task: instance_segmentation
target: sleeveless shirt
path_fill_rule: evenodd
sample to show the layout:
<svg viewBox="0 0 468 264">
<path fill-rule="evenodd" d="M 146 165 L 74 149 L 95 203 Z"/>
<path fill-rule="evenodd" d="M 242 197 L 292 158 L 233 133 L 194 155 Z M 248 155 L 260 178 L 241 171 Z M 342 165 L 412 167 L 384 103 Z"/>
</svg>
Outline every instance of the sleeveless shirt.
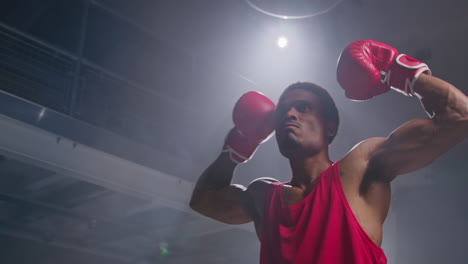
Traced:
<svg viewBox="0 0 468 264">
<path fill-rule="evenodd" d="M 314 188 L 303 200 L 296 204 L 289 206 L 283 206 L 282 191 L 284 183 L 273 183 L 266 195 L 264 212 L 263 229 L 261 240 L 260 264 L 387 264 L 387 259 L 382 249 L 375 244 L 359 224 L 349 205 L 342 186 L 339 170 L 338 162 L 335 162 L 320 175 Z"/>
</svg>

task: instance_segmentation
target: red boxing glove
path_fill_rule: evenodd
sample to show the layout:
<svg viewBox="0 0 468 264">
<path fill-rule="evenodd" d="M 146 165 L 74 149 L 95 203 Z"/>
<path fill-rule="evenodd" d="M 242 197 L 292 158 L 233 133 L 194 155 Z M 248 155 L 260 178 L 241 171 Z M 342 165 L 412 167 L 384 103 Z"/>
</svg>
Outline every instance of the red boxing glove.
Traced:
<svg viewBox="0 0 468 264">
<path fill-rule="evenodd" d="M 352 43 L 347 46 L 342 53 L 338 61 L 337 70 L 337 78 L 338 82 L 345 91 L 346 97 L 353 100 L 366 100 L 386 92 L 391 88 L 404 94 L 410 96 L 415 95 L 413 88 L 415 82 L 421 73 L 432 74 L 427 65 L 407 55 L 401 54 L 394 48 L 386 44 L 370 40 L 360 40 Z"/>
<path fill-rule="evenodd" d="M 223 151 L 229 152 L 232 160 L 237 163 L 242 163 L 248 161 L 253 155 L 259 145 L 268 139 L 273 133 L 275 126 L 274 119 L 274 115 L 276 108 L 275 104 L 269 99 L 261 93 L 251 91 L 246 93 L 240 97 L 235 106 L 233 112 L 233 120 L 235 127 L 231 130 L 226 138 Z"/>
</svg>

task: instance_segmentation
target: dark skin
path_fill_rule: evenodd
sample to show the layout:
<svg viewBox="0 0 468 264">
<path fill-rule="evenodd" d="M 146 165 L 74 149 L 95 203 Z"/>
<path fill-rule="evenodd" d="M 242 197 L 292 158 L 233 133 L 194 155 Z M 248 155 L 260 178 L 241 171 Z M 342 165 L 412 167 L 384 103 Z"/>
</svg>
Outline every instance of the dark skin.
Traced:
<svg viewBox="0 0 468 264">
<path fill-rule="evenodd" d="M 367 139 L 358 144 L 341 159 L 339 164 L 341 180 L 346 197 L 354 214 L 363 228 L 376 245 L 380 246 L 382 242 L 382 227 L 390 206 L 391 190 L 389 183 L 399 175 L 406 174 L 428 165 L 438 157 L 468 137 L 468 97 L 452 85 L 440 79 L 426 75 L 421 75 L 415 84 L 414 90 L 426 111 L 430 114 L 431 118 L 423 118 L 410 121 L 393 131 L 387 138 L 381 137 Z M 336 132 L 336 126 L 322 118 L 322 106 L 316 95 L 309 91 L 299 89 L 290 91 L 282 97 L 278 104 L 276 136 L 280 151 L 289 160 L 292 171 L 292 180 L 283 188 L 284 206 L 296 204 L 306 197 L 314 187 L 320 174 L 332 164 L 328 152 L 328 138 Z M 222 153 L 205 171 L 200 177 L 194 190 L 190 204 L 195 211 L 219 221 L 229 224 L 243 224 L 253 221 L 259 238 L 261 237 L 265 193 L 275 179 L 261 178 L 254 181 L 247 187 L 230 183 L 237 165 L 229 159 L 228 153 Z"/>
</svg>

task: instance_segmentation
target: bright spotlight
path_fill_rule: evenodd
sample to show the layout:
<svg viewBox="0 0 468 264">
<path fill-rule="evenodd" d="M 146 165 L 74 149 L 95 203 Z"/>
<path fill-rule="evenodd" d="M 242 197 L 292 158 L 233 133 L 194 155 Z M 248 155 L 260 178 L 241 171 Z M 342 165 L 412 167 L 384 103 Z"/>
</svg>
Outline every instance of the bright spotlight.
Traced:
<svg viewBox="0 0 468 264">
<path fill-rule="evenodd" d="M 286 37 L 282 36 L 283 37 L 279 37 L 277 41 L 277 43 L 280 48 L 284 48 L 286 47 L 288 43 L 288 39 Z"/>
</svg>

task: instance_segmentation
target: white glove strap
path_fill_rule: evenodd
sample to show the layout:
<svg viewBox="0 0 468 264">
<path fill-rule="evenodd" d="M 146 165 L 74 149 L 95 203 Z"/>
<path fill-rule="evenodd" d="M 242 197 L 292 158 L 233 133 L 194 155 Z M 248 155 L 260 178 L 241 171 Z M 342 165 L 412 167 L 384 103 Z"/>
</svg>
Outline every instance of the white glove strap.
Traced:
<svg viewBox="0 0 468 264">
<path fill-rule="evenodd" d="M 405 68 L 412 69 L 418 69 L 414 75 L 413 79 L 412 80 L 408 79 L 405 80 L 405 90 L 406 94 L 410 96 L 414 96 L 415 95 L 414 88 L 413 88 L 416 81 L 419 76 L 423 73 L 427 73 L 428 75 L 432 75 L 432 73 L 427 64 L 420 62 L 419 64 L 411 65 L 406 64 L 401 61 L 401 57 L 406 56 L 405 54 L 399 54 L 395 60 L 397 64 Z"/>
</svg>

